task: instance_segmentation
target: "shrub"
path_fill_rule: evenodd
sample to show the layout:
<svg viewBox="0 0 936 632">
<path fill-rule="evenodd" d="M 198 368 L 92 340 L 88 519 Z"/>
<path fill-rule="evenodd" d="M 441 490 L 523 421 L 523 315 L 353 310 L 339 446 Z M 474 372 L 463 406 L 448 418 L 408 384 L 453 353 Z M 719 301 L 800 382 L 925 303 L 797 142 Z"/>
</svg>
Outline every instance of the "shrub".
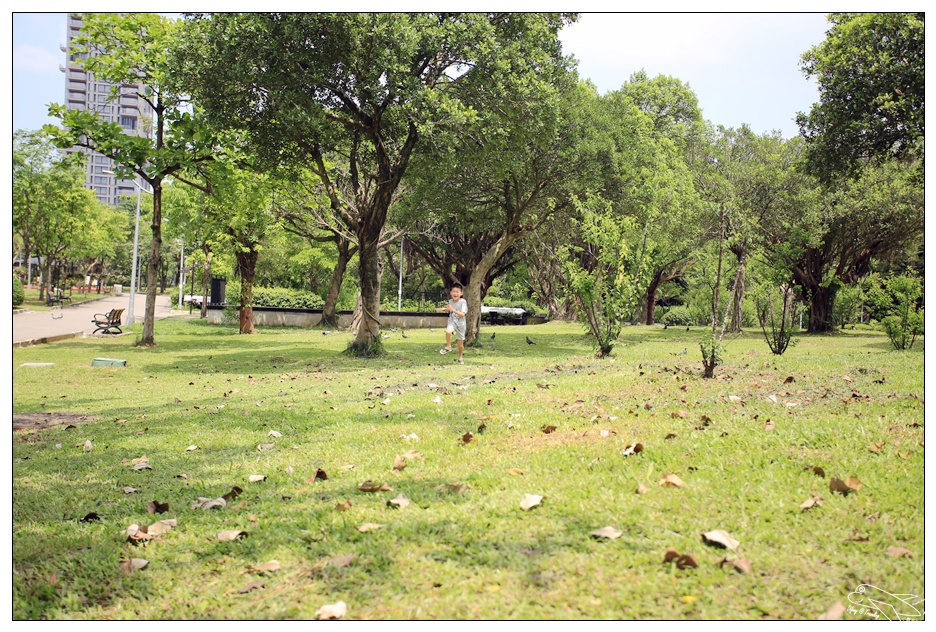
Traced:
<svg viewBox="0 0 936 632">
<path fill-rule="evenodd" d="M 677 305 L 670 308 L 663 316 L 660 322 L 668 326 L 688 326 L 694 324 L 695 320 L 689 309 L 687 307 Z"/>
<path fill-rule="evenodd" d="M 924 311 L 916 306 L 922 295 L 922 285 L 918 277 L 906 275 L 890 278 L 886 283 L 887 290 L 893 296 L 895 304 L 892 314 L 883 319 L 882 324 L 885 332 L 896 350 L 912 349 L 916 336 L 924 333 Z"/>
<path fill-rule="evenodd" d="M 258 307 L 288 308 L 301 309 L 322 309 L 325 301 L 319 296 L 310 292 L 284 288 L 267 288 L 254 286 L 253 291 L 253 306 Z M 226 298 L 228 304 L 238 304 L 236 296 L 230 295 Z"/>
<path fill-rule="evenodd" d="M 534 301 L 527 299 L 512 299 L 488 295 L 483 299 L 483 305 L 489 307 L 495 307 L 518 308 L 524 309 L 527 314 L 535 314 L 542 311 Z"/>
<path fill-rule="evenodd" d="M 25 300 L 25 292 L 21 281 L 18 275 L 14 274 L 13 276 L 12 297 L 12 303 L 14 308 L 22 305 Z"/>
</svg>

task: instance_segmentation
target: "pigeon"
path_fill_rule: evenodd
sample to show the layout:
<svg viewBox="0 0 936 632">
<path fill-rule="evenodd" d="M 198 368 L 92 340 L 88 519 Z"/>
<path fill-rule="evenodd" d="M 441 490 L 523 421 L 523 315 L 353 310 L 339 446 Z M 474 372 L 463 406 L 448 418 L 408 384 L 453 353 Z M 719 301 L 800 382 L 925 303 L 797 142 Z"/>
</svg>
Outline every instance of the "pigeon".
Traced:
<svg viewBox="0 0 936 632">
<path fill-rule="evenodd" d="M 529 345 L 534 345 L 537 343 L 533 342 L 527 335 L 526 339 L 526 343 Z"/>
<path fill-rule="evenodd" d="M 435 333 L 435 329 L 430 327 L 429 330 L 431 333 Z"/>
<path fill-rule="evenodd" d="M 328 335 L 332 333 L 332 331 L 331 330 L 327 330 L 322 332 L 322 335 Z"/>
<path fill-rule="evenodd" d="M 668 324 L 664 323 L 663 328 L 665 331 L 668 327 Z"/>
<path fill-rule="evenodd" d="M 382 334 L 382 338 L 384 339 L 388 339 L 389 337 L 389 335 L 387 334 Z"/>
<path fill-rule="evenodd" d="M 686 348 L 684 348 L 683 351 L 677 355 L 684 356 L 687 354 L 688 349 Z"/>
<path fill-rule="evenodd" d="M 496 335 L 496 332 L 495 332 L 493 333 L 492 333 L 490 337 L 491 339 L 495 339 Z"/>
<path fill-rule="evenodd" d="M 401 330 L 401 336 L 404 338 L 408 338 L 407 333 L 406 335 L 405 330 Z"/>
<path fill-rule="evenodd" d="M 686 328 L 686 331 L 690 331 L 690 327 L 688 325 Z"/>
<path fill-rule="evenodd" d="M 395 328 L 392 327 L 388 329 L 390 330 L 390 331 L 395 333 L 399 331 Z"/>
</svg>

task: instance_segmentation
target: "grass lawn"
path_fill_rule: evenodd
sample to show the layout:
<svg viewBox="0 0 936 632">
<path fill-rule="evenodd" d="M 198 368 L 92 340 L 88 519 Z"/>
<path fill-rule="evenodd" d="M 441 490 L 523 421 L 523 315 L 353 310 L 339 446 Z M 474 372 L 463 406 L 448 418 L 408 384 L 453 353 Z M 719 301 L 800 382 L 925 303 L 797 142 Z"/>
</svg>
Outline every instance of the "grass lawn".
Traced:
<svg viewBox="0 0 936 632">
<path fill-rule="evenodd" d="M 864 583 L 890 593 L 924 595 L 924 357 L 921 340 L 911 352 L 892 352 L 885 335 L 865 330 L 802 339 L 779 358 L 753 332 L 732 340 L 716 380 L 701 379 L 700 331 L 627 327 L 610 359 L 596 360 L 579 326 L 567 323 L 482 328 L 483 348 L 466 350 L 464 366 L 439 353 L 443 331 L 388 332 L 385 358 L 367 361 L 341 356 L 350 333 L 267 327 L 252 336 L 239 336 L 235 327 L 169 320 L 156 322 L 156 349 L 135 348 L 132 337 L 76 340 L 13 350 L 13 413 L 42 413 L 57 426 L 13 433 L 13 619 L 315 619 L 322 605 L 346 602 L 348 619 L 816 619 Z M 128 541 L 127 527 L 175 519 L 173 528 L 147 540 Z M 707 545 L 700 534 L 721 529 L 741 544 L 733 550 Z M 859 478 L 861 488 L 846 495 L 829 491 L 832 478 Z M 669 548 L 695 559 L 697 568 L 663 562 Z M 91 367 L 96 357 L 126 359 L 127 367 Z M 147 560 L 142 570 L 122 571 L 121 560 Z M 225 506 L 206 509 L 193 505 L 227 495 Z M 607 525 L 621 534 L 613 539 L 589 535 Z M 522 510 L 525 493 L 543 497 L 539 505 Z M 387 504 L 401 493 L 410 503 L 401 509 Z M 365 480 L 392 491 L 359 491 Z M 842 618 L 869 618 L 854 605 Z M 150 502 L 169 505 L 163 513 L 147 513 Z M 219 541 L 223 531 L 243 531 L 236 540 Z M 734 568 L 738 560 L 750 561 L 749 573 Z M 683 486 L 660 484 L 673 473 Z M 133 469 L 145 454 L 149 468 Z"/>
</svg>

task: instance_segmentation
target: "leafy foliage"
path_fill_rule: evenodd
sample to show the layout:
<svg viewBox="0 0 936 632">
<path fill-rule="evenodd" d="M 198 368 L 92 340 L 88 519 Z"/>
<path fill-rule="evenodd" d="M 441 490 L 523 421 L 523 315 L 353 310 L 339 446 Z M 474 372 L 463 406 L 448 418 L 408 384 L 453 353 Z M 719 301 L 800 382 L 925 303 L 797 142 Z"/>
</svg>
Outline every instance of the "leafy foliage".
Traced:
<svg viewBox="0 0 936 632">
<path fill-rule="evenodd" d="M 11 293 L 12 301 L 12 306 L 15 308 L 21 306 L 25 299 L 25 291 L 19 275 L 14 273 Z"/>
<path fill-rule="evenodd" d="M 887 279 L 886 288 L 894 299 L 893 313 L 885 318 L 881 323 L 890 341 L 896 350 L 904 350 L 912 348 L 917 336 L 924 333 L 924 310 L 918 307 L 917 303 L 922 296 L 922 285 L 918 277 L 907 275 L 902 275 Z"/>
</svg>

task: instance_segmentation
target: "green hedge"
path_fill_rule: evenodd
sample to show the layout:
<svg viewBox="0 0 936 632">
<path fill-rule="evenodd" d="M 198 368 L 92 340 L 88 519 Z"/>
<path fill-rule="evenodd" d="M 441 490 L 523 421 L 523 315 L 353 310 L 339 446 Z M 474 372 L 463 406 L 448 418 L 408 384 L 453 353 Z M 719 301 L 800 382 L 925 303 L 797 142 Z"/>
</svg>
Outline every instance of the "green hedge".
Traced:
<svg viewBox="0 0 936 632">
<path fill-rule="evenodd" d="M 694 319 L 692 314 L 689 309 L 684 306 L 677 305 L 670 308 L 668 310 L 662 317 L 659 322 L 669 326 L 686 326 L 694 324 Z"/>
<path fill-rule="evenodd" d="M 266 288 L 255 286 L 253 290 L 253 307 L 262 307 L 306 309 L 322 309 L 325 301 L 318 295 L 305 291 L 283 288 Z M 228 282 L 225 291 L 225 301 L 227 305 L 236 307 L 239 302 L 239 294 L 240 288 L 239 284 Z M 178 302 L 179 294 L 177 287 L 170 292 L 171 305 L 176 306 Z"/>
<path fill-rule="evenodd" d="M 12 294 L 12 304 L 14 308 L 22 305 L 25 300 L 25 292 L 21 281 L 18 275 L 14 273 L 13 277 Z"/>
</svg>

